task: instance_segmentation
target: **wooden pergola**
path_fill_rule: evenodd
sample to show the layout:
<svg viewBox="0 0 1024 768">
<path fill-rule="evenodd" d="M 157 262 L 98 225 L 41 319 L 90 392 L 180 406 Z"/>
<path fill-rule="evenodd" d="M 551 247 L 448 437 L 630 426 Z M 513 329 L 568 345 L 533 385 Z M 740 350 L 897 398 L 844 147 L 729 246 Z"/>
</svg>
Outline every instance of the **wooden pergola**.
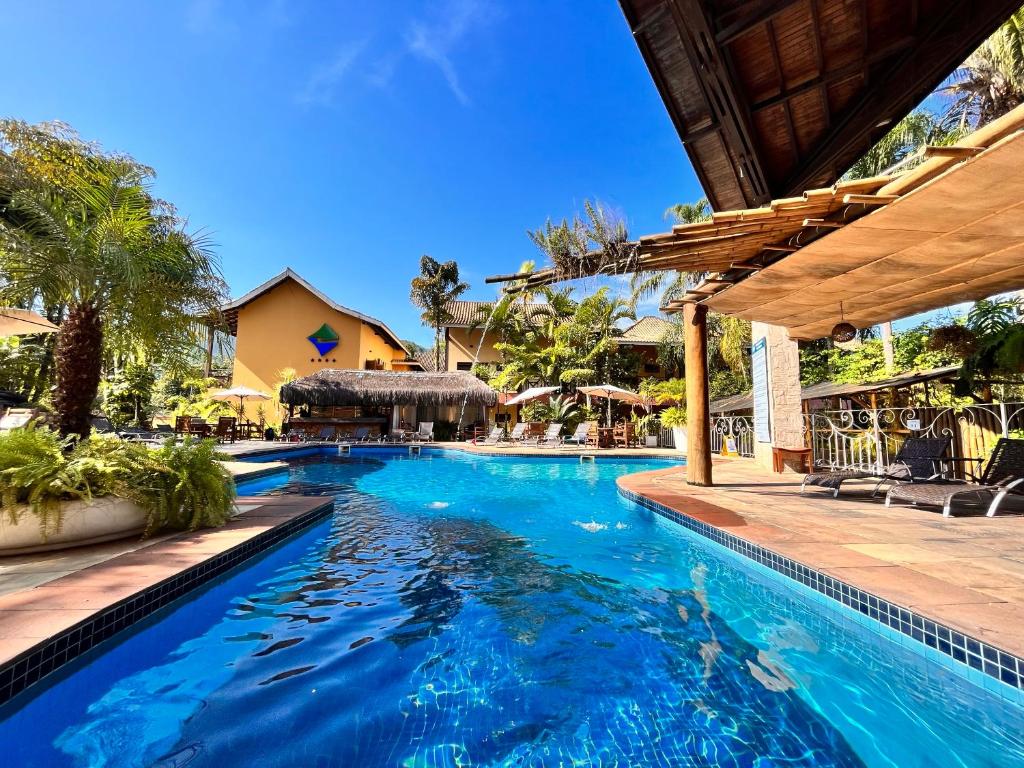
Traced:
<svg viewBox="0 0 1024 768">
<path fill-rule="evenodd" d="M 836 184 L 756 208 L 714 214 L 711 221 L 674 227 L 672 231 L 639 239 L 637 253 L 620 263 L 604 262 L 592 275 L 668 269 L 707 273 L 708 277 L 662 311 L 683 313 L 685 327 L 687 398 L 689 419 L 688 480 L 697 484 L 711 483 L 706 351 L 706 313 L 710 310 L 787 328 L 792 338 L 809 339 L 824 337 L 841 318 L 862 328 L 909 315 L 1024 287 L 1024 109 L 1023 105 L 950 147 L 926 148 L 917 166 L 899 174 Z M 551 267 L 525 277 L 529 287 L 579 276 L 584 265 L 568 274 Z"/>
</svg>

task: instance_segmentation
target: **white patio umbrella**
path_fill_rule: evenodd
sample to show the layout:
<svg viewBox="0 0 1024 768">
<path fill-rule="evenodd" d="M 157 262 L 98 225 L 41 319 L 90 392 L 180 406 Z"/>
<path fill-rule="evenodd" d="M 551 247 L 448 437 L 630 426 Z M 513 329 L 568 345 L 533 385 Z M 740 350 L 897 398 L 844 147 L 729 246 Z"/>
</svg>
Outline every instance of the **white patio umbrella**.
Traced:
<svg viewBox="0 0 1024 768">
<path fill-rule="evenodd" d="M 505 406 L 512 406 L 531 401 L 558 391 L 560 388 L 556 386 L 554 387 L 532 387 L 519 394 L 505 402 Z"/>
<path fill-rule="evenodd" d="M 634 392 L 609 384 L 603 384 L 601 385 L 577 387 L 577 391 L 584 394 L 589 398 L 594 397 L 604 398 L 608 401 L 607 406 L 608 426 L 611 426 L 612 416 L 612 400 L 628 402 L 635 404 L 645 404 L 644 398 Z"/>
<path fill-rule="evenodd" d="M 212 395 L 212 399 L 224 401 L 228 401 L 236 397 L 239 399 L 239 415 L 243 410 L 245 397 L 255 400 L 270 400 L 271 396 L 258 390 L 243 386 L 237 386 L 232 388 L 220 391 Z"/>
<path fill-rule="evenodd" d="M 27 335 L 43 333 L 51 333 L 57 331 L 58 327 L 38 313 L 28 310 L 12 308 L 0 308 L 0 336 L 5 336 Z"/>
</svg>

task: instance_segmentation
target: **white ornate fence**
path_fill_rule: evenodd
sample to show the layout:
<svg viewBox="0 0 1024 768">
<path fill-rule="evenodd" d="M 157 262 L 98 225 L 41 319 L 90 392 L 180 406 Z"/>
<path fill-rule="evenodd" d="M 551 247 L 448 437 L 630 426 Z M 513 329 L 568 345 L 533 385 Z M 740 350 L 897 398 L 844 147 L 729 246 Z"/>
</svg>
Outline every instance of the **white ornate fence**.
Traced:
<svg viewBox="0 0 1024 768">
<path fill-rule="evenodd" d="M 946 407 L 859 409 L 815 412 L 805 416 L 805 440 L 811 448 L 815 466 L 823 468 L 860 468 L 874 471 L 886 467 L 907 437 L 934 437 L 949 436 L 952 441 L 951 456 L 985 459 L 999 437 L 1024 436 L 1024 403 L 975 405 L 960 408 Z M 954 470 L 960 474 L 965 468 L 977 471 L 978 467 L 957 463 Z"/>
<path fill-rule="evenodd" d="M 751 416 L 712 416 L 710 434 L 712 453 L 720 453 L 727 440 L 732 439 L 737 453 L 744 457 L 752 457 L 754 444 L 753 420 Z"/>
</svg>

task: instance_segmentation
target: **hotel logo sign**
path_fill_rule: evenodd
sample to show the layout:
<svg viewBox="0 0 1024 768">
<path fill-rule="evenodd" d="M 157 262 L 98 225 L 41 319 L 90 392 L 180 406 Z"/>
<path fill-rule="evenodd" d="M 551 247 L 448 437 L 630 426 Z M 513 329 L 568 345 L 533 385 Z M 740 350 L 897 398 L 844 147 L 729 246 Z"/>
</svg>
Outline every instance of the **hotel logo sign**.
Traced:
<svg viewBox="0 0 1024 768">
<path fill-rule="evenodd" d="M 316 348 L 319 355 L 323 356 L 332 350 L 338 345 L 340 338 L 338 335 L 328 324 L 324 323 L 323 325 L 307 338 Z"/>
</svg>

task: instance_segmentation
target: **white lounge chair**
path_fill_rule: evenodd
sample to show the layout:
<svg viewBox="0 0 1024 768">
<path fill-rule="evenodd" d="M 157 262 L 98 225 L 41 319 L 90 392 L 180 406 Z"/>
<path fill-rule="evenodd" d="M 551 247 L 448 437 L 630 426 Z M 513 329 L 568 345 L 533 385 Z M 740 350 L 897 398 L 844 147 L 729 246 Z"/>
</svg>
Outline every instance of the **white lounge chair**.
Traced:
<svg viewBox="0 0 1024 768">
<path fill-rule="evenodd" d="M 495 426 L 490 432 L 487 437 L 482 440 L 480 444 L 493 446 L 498 444 L 503 439 L 504 433 L 503 427 L 499 426 Z"/>
<path fill-rule="evenodd" d="M 572 444 L 578 446 L 586 445 L 588 436 L 595 423 L 590 421 L 580 423 L 572 435 L 562 440 L 563 444 Z"/>
<path fill-rule="evenodd" d="M 432 442 L 434 439 L 433 430 L 434 422 L 420 422 L 417 432 L 411 433 L 411 439 L 414 441 L 421 441 Z"/>
<path fill-rule="evenodd" d="M 529 423 L 525 422 L 520 422 L 515 424 L 511 432 L 507 438 L 503 438 L 503 442 L 515 443 L 522 442 L 525 438 L 526 431 L 529 427 Z"/>
<path fill-rule="evenodd" d="M 545 433 L 537 442 L 538 447 L 555 447 L 561 444 L 561 439 L 562 423 L 550 423 Z"/>
</svg>

